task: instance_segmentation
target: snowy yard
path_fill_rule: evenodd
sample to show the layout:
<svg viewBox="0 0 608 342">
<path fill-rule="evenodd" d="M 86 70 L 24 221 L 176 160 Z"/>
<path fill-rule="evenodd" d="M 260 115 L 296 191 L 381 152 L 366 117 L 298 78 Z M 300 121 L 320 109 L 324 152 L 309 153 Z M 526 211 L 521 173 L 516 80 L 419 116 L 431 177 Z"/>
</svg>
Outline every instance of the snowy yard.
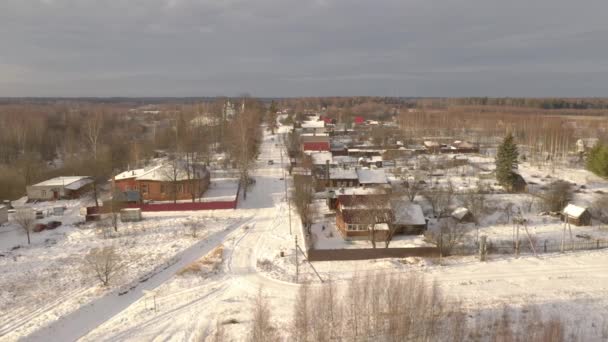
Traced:
<svg viewBox="0 0 608 342">
<path fill-rule="evenodd" d="M 65 224 L 54 230 L 32 233 L 33 243 L 27 247 L 24 233 L 12 224 L 3 226 L 1 236 L 2 246 L 0 260 L 0 286 L 3 290 L 0 299 L 0 339 L 12 340 L 25 335 L 47 324 L 112 291 L 128 288 L 174 262 L 179 253 L 196 243 L 205 240 L 213 234 L 232 227 L 243 220 L 243 216 L 235 214 L 233 210 L 219 211 L 164 213 L 144 213 L 144 221 L 120 224 L 118 232 L 109 231 L 109 237 L 104 237 L 103 230 L 93 223 L 76 226 L 72 223 L 82 220 L 75 209 L 60 217 Z M 90 249 L 103 246 L 114 246 L 121 259 L 126 265 L 118 277 L 112 281 L 109 287 L 102 287 L 83 261 Z M 195 237 L 189 224 L 194 221 L 199 227 Z M 16 244 L 22 246 L 15 249 Z"/>
</svg>

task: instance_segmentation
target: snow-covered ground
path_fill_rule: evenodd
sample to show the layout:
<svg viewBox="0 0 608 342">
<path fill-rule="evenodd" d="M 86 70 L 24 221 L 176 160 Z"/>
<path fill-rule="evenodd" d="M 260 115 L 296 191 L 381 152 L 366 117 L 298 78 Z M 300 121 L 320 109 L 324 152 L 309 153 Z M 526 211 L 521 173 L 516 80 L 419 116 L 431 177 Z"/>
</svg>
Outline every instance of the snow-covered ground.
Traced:
<svg viewBox="0 0 608 342">
<path fill-rule="evenodd" d="M 50 336 L 58 340 L 74 340 L 81 336 L 84 341 L 196 341 L 210 339 L 218 321 L 232 340 L 244 340 L 248 336 L 252 302 L 260 288 L 268 299 L 272 312 L 272 322 L 285 340 L 289 340 L 289 326 L 292 319 L 293 305 L 299 286 L 296 281 L 318 283 L 332 279 L 340 286 L 353 277 L 369 272 L 421 272 L 438 284 L 448 297 L 463 303 L 473 317 L 486 311 L 501 310 L 504 304 L 517 306 L 536 305 L 547 315 L 560 313 L 574 328 L 576 323 L 590 332 L 589 338 L 601 339 L 598 329 L 608 317 L 608 250 L 589 251 L 561 254 L 543 254 L 539 258 L 528 255 L 517 258 L 509 256 L 491 256 L 487 262 L 480 263 L 475 257 L 451 257 L 438 260 L 416 258 L 307 263 L 295 249 L 296 239 L 301 246 L 303 237 L 300 222 L 294 212 L 290 223 L 285 198 L 280 151 L 276 144 L 277 137 L 266 134 L 255 174 L 256 184 L 249 189 L 247 200 L 239 202 L 239 209 L 231 211 L 194 213 L 188 215 L 202 215 L 201 220 L 217 220 L 217 224 L 204 225 L 214 229 L 206 239 L 193 239 L 186 234 L 183 222 L 190 217 L 179 217 L 172 213 L 166 213 L 142 222 L 142 231 L 145 222 L 158 222 L 155 228 L 146 228 L 140 247 L 135 243 L 125 243 L 129 248 L 151 256 L 142 256 L 144 266 L 163 265 L 175 255 L 179 255 L 179 261 L 160 271 L 122 297 L 93 285 L 84 291 L 93 295 L 70 295 L 71 289 L 53 292 L 52 301 L 45 301 L 51 285 L 45 285 L 46 291 L 30 292 L 42 299 L 33 307 L 24 307 L 26 314 L 13 316 L 7 309 L 0 321 L 9 334 L 0 338 L 14 340 L 57 318 L 53 317 L 28 325 L 29 319 L 37 320 L 40 312 L 50 312 L 61 317 L 54 323 L 25 339 L 44 340 Z M 74 243 L 62 247 L 39 245 L 23 257 L 19 257 L 24 268 L 31 267 L 45 250 L 54 255 L 63 255 L 66 260 L 56 260 L 57 265 L 75 265 L 67 256 L 83 258 L 77 246 L 101 239 L 85 229 L 67 228 Z M 180 271 L 197 260 L 215 252 L 220 244 L 223 248 L 221 264 L 209 271 L 191 272 Z M 510 236 L 512 231 L 500 228 L 501 217 L 497 214 L 482 222 L 486 234 Z M 11 285 L 23 280 L 15 269 L 6 266 L 10 258 L 0 258 L 0 271 L 13 270 Z M 61 311 L 62 301 L 72 297 L 85 298 L 84 303 L 68 305 L 72 310 Z M 540 224 L 545 217 L 538 217 L 534 223 L 541 235 L 545 226 Z M 496 193 L 491 201 L 499 205 L 506 199 Z M 53 265 L 48 255 L 40 261 L 45 265 Z M 546 228 L 558 223 L 547 217 Z M 479 163 L 489 163 L 487 159 L 480 157 Z M 65 315 L 80 308 L 78 314 Z M 132 272 L 132 280 L 140 277 Z M 273 160 L 275 165 L 268 165 L 268 160 Z M 514 197 L 506 200 L 521 201 Z M 156 296 L 156 311 L 153 305 Z"/>
<path fill-rule="evenodd" d="M 237 228 L 239 223 L 245 220 L 247 213 L 237 213 L 233 210 L 219 211 L 167 213 L 144 213 L 144 221 L 120 224 L 117 234 L 110 229 L 109 238 L 94 224 L 74 225 L 81 220 L 78 201 L 62 201 L 45 205 L 65 204 L 68 208 L 64 216 L 48 218 L 39 221 L 58 219 L 64 224 L 54 230 L 32 233 L 32 244 L 28 246 L 25 234 L 13 224 L 3 226 L 1 235 L 2 247 L 0 262 L 0 287 L 2 291 L 0 297 L 0 340 L 13 340 L 30 333 L 110 294 L 118 292 L 137 284 L 140 280 L 160 271 L 178 260 L 181 253 L 196 244 L 204 244 L 217 233 Z M 115 279 L 108 288 L 100 287 L 98 281 L 84 264 L 83 259 L 91 248 L 111 245 L 115 247 L 126 265 L 119 278 Z M 198 233 L 194 238 L 188 223 L 196 220 L 200 227 Z M 36 208 L 44 205 L 39 203 Z"/>
</svg>

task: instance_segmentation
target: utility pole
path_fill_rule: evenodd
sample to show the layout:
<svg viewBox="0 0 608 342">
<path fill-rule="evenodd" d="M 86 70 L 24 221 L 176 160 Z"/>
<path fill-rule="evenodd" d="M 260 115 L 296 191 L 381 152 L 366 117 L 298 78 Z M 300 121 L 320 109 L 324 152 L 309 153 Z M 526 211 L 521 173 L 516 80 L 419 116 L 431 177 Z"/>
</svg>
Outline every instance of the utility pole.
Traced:
<svg viewBox="0 0 608 342">
<path fill-rule="evenodd" d="M 296 283 L 299 283 L 299 279 L 298 281 L 299 275 L 299 268 L 297 255 L 298 249 L 297 234 L 295 237 L 295 250 L 294 250 L 296 270 Z"/>
<path fill-rule="evenodd" d="M 285 193 L 285 198 L 288 204 L 288 209 L 289 225 L 289 229 L 290 235 L 292 235 L 291 210 L 291 203 L 288 196 L 287 187 L 287 181 L 285 173 L 285 168 L 283 162 L 283 158 L 282 147 L 280 150 L 281 162 L 281 166 L 283 170 L 284 189 Z"/>
</svg>

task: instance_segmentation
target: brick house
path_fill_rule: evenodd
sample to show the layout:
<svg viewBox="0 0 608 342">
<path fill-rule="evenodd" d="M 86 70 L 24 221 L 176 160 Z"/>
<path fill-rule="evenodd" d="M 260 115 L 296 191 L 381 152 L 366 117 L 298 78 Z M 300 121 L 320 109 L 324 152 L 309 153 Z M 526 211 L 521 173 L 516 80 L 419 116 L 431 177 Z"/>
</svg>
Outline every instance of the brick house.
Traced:
<svg viewBox="0 0 608 342">
<path fill-rule="evenodd" d="M 188 200 L 193 198 L 200 198 L 208 188 L 210 183 L 210 174 L 204 165 L 190 165 L 189 173 L 185 163 L 177 162 L 179 163 L 169 163 L 149 168 L 139 169 L 126 171 L 114 177 L 113 180 L 114 191 L 126 192 L 127 191 L 138 191 L 143 201 L 155 201 Z"/>
</svg>

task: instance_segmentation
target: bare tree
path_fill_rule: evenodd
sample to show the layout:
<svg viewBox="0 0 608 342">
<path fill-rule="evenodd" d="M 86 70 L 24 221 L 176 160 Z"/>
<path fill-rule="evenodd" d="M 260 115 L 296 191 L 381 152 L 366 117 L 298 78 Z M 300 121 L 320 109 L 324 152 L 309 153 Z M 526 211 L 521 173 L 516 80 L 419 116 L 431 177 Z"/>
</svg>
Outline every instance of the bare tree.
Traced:
<svg viewBox="0 0 608 342">
<path fill-rule="evenodd" d="M 231 141 L 230 150 L 233 159 L 239 172 L 241 188 L 243 194 L 243 198 L 246 199 L 250 173 L 254 166 L 259 142 L 259 121 L 255 112 L 249 111 L 242 112 L 233 120 L 230 131 Z"/>
<path fill-rule="evenodd" d="M 593 203 L 591 207 L 592 212 L 595 217 L 601 222 L 605 224 L 608 223 L 608 195 L 602 194 L 596 198 Z"/>
<path fill-rule="evenodd" d="M 294 179 L 294 186 L 290 198 L 299 215 L 303 225 L 309 234 L 311 228 L 316 210 L 313 202 L 314 198 L 314 188 L 312 183 L 307 176 L 296 176 Z"/>
<path fill-rule="evenodd" d="M 389 196 L 384 194 L 377 194 L 363 197 L 362 204 L 366 206 L 365 214 L 358 218 L 361 224 L 364 224 L 368 226 L 369 238 L 373 248 L 376 248 L 376 241 L 385 241 L 385 247 L 387 248 L 393 235 L 391 221 L 392 223 L 392 212 L 390 208 Z M 379 230 L 380 225 L 387 229 Z M 382 237 L 377 235 L 382 234 Z"/>
<path fill-rule="evenodd" d="M 118 254 L 113 246 L 106 246 L 108 247 L 95 248 L 91 249 L 84 259 L 84 270 L 88 273 L 92 273 L 94 277 L 100 281 L 103 286 L 108 286 L 112 280 L 117 277 L 126 265 L 122 259 L 122 256 Z"/>
<path fill-rule="evenodd" d="M 191 220 L 187 222 L 186 221 L 186 226 L 188 229 L 191 236 L 191 237 L 196 238 L 197 238 L 199 231 L 202 227 L 201 226 L 201 222 L 196 220 Z"/>
<path fill-rule="evenodd" d="M 27 237 L 28 245 L 31 244 L 30 234 L 34 226 L 35 221 L 35 217 L 33 209 L 29 208 L 19 208 L 15 213 L 13 219 L 22 230 L 26 233 Z"/>
<path fill-rule="evenodd" d="M 436 217 L 440 217 L 444 215 L 448 207 L 451 203 L 453 195 L 453 188 L 450 186 L 446 188 L 441 188 L 437 187 L 425 190 L 422 193 L 429 203 L 430 204 L 434 214 Z"/>
<path fill-rule="evenodd" d="M 85 128 L 83 132 L 86 140 L 89 145 L 94 160 L 96 160 L 98 155 L 99 140 L 101 131 L 103 127 L 103 117 L 101 111 L 96 111 L 89 116 L 85 123 Z"/>
<path fill-rule="evenodd" d="M 571 184 L 567 182 L 563 181 L 555 181 L 548 185 L 546 190 L 540 195 L 544 206 L 545 210 L 550 211 L 558 212 L 562 210 L 568 203 L 572 199 L 573 195 Z"/>
<path fill-rule="evenodd" d="M 415 198 L 424 188 L 423 183 L 421 177 L 417 175 L 406 176 L 403 182 L 403 185 L 405 189 L 405 192 L 410 202 L 413 202 Z"/>
<path fill-rule="evenodd" d="M 180 192 L 180 186 L 182 186 L 183 171 L 182 167 L 181 162 L 178 158 L 174 156 L 168 163 L 161 167 L 161 171 L 163 175 L 163 178 L 165 181 L 170 183 L 169 192 L 172 198 L 174 203 L 176 203 Z"/>
<path fill-rule="evenodd" d="M 297 342 L 305 342 L 309 340 L 311 315 L 309 299 L 310 288 L 307 283 L 303 283 L 300 287 L 294 306 L 292 333 L 293 340 Z"/>
<path fill-rule="evenodd" d="M 114 233 L 118 231 L 118 229 L 120 218 L 120 211 L 126 206 L 121 202 L 119 201 L 115 193 L 110 200 L 109 203 L 109 225 L 114 229 Z"/>
<path fill-rule="evenodd" d="M 266 298 L 263 296 L 262 288 L 258 288 L 258 293 L 255 299 L 253 310 L 253 316 L 251 322 L 251 328 L 250 341 L 255 342 L 278 341 L 276 330 L 272 325 L 272 321 L 270 308 Z"/>
</svg>

